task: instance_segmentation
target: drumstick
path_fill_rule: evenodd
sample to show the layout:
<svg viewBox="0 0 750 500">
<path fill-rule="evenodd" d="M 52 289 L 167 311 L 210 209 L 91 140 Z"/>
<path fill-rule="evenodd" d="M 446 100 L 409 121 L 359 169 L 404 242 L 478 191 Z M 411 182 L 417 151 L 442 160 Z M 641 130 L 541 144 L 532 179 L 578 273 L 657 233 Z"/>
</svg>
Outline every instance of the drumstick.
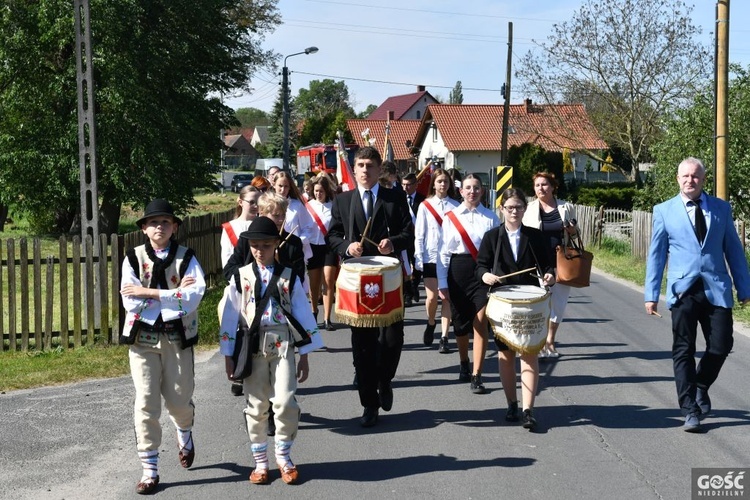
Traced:
<svg viewBox="0 0 750 500">
<path fill-rule="evenodd" d="M 498 277 L 498 280 L 500 280 L 517 275 L 532 271 L 536 269 L 536 267 L 531 267 L 526 269 L 508 274 L 501 276 Z"/>
<path fill-rule="evenodd" d="M 363 244 L 366 240 L 371 242 L 372 244 L 372 241 L 367 238 L 367 235 L 371 226 L 372 221 L 372 217 L 370 217 L 367 222 L 364 230 L 362 234 L 362 238 L 361 239 L 360 244 Z"/>
<path fill-rule="evenodd" d="M 362 243 L 366 241 L 367 242 L 371 243 L 372 245 L 379 246 L 379 244 L 368 238 L 363 236 L 362 241 Z"/>
<path fill-rule="evenodd" d="M 293 233 L 293 231 L 297 229 L 298 226 L 295 226 L 292 230 L 292 231 L 288 233 L 288 234 L 280 244 L 278 248 L 279 249 L 285 244 Z M 283 227 L 282 230 L 283 232 Z"/>
</svg>

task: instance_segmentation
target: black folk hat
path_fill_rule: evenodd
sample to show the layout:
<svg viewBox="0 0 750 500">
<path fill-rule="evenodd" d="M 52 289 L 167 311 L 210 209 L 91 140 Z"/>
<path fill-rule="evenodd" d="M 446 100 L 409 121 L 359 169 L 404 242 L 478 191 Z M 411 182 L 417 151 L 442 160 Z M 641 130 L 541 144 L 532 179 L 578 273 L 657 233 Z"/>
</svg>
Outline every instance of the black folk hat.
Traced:
<svg viewBox="0 0 750 500">
<path fill-rule="evenodd" d="M 259 216 L 254 219 L 248 228 L 247 231 L 243 232 L 242 237 L 250 241 L 255 240 L 281 239 L 277 226 L 270 218 L 263 216 Z"/>
<path fill-rule="evenodd" d="M 173 218 L 174 222 L 178 224 L 182 223 L 181 219 L 175 216 L 173 208 L 169 202 L 163 199 L 153 199 L 146 207 L 143 217 L 142 217 L 136 221 L 136 225 L 140 227 L 145 223 L 147 219 L 151 217 L 168 215 Z"/>
</svg>

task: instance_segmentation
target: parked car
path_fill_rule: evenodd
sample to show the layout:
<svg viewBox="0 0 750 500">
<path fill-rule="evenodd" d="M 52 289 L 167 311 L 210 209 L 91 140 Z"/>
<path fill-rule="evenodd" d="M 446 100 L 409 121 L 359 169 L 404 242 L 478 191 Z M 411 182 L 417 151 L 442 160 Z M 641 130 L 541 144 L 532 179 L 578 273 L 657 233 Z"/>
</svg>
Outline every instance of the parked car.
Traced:
<svg viewBox="0 0 750 500">
<path fill-rule="evenodd" d="M 249 185 L 252 181 L 254 176 L 251 174 L 235 174 L 232 178 L 230 186 L 233 192 L 239 192 L 244 186 Z"/>
</svg>

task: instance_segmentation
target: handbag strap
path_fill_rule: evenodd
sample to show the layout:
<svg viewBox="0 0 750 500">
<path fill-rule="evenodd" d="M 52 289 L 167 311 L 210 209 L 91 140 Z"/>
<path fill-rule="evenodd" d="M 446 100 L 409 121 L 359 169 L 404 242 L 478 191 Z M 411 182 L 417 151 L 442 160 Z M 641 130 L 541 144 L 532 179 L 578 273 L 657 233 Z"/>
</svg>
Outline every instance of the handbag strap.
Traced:
<svg viewBox="0 0 750 500">
<path fill-rule="evenodd" d="M 472 257 L 476 261 L 477 259 L 478 251 L 476 247 L 463 226 L 458 218 L 453 211 L 450 211 L 445 214 L 452 222 L 461 236 L 464 244 L 469 251 Z"/>
</svg>

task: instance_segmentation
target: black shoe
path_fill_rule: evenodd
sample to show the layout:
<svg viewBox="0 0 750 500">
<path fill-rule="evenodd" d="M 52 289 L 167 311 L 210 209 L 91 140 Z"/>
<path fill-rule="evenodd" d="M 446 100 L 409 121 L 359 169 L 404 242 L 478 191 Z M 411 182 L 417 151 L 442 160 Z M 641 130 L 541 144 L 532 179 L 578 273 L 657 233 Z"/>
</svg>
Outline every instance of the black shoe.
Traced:
<svg viewBox="0 0 750 500">
<path fill-rule="evenodd" d="M 505 416 L 505 420 L 508 422 L 519 422 L 519 417 L 518 412 L 519 414 L 518 401 L 514 401 L 509 403 L 508 409 Z"/>
<path fill-rule="evenodd" d="M 274 413 L 272 409 L 269 410 L 268 425 L 267 432 L 267 436 L 275 436 L 276 429 Z"/>
<path fill-rule="evenodd" d="M 531 409 L 523 410 L 522 420 L 522 424 L 523 428 L 527 429 L 532 432 L 537 426 L 537 422 L 533 416 Z"/>
<path fill-rule="evenodd" d="M 392 409 L 393 401 L 393 392 L 390 383 L 381 385 L 379 389 L 379 393 L 380 405 L 383 410 L 387 412 Z"/>
<path fill-rule="evenodd" d="M 482 382 L 481 374 L 471 375 L 470 387 L 473 394 L 485 394 L 486 390 Z"/>
<path fill-rule="evenodd" d="M 461 361 L 460 364 L 459 380 L 463 382 L 471 381 L 472 377 L 471 376 L 470 368 L 470 364 L 468 360 L 466 361 Z"/>
<path fill-rule="evenodd" d="M 431 324 L 433 325 L 428 324 L 425 328 L 423 335 L 423 342 L 425 346 L 429 346 L 433 344 L 434 340 L 434 332 L 437 324 Z"/>
<path fill-rule="evenodd" d="M 330 320 L 326 320 L 325 323 L 325 329 L 328 331 L 335 331 L 336 329 Z"/>
<path fill-rule="evenodd" d="M 414 302 L 417 303 L 420 301 L 420 295 L 417 287 L 416 286 L 412 297 Z"/>
<path fill-rule="evenodd" d="M 243 394 L 243 383 L 241 382 L 232 382 L 231 387 L 231 393 L 235 396 L 242 396 Z"/>
<path fill-rule="evenodd" d="M 440 341 L 439 342 L 439 353 L 443 354 L 447 354 L 451 352 L 451 350 L 449 346 L 449 339 L 446 337 L 441 337 Z"/>
<path fill-rule="evenodd" d="M 360 425 L 365 428 L 372 427 L 376 425 L 378 421 L 378 407 L 366 407 L 360 420 Z"/>
<path fill-rule="evenodd" d="M 412 307 L 413 305 L 413 301 L 411 297 L 409 297 L 404 299 L 404 303 L 405 307 Z"/>
<path fill-rule="evenodd" d="M 700 409 L 700 417 L 701 419 L 709 415 L 712 409 L 711 402 L 710 398 L 706 389 L 698 387 L 696 392 L 696 396 L 695 400 Z"/>
</svg>

